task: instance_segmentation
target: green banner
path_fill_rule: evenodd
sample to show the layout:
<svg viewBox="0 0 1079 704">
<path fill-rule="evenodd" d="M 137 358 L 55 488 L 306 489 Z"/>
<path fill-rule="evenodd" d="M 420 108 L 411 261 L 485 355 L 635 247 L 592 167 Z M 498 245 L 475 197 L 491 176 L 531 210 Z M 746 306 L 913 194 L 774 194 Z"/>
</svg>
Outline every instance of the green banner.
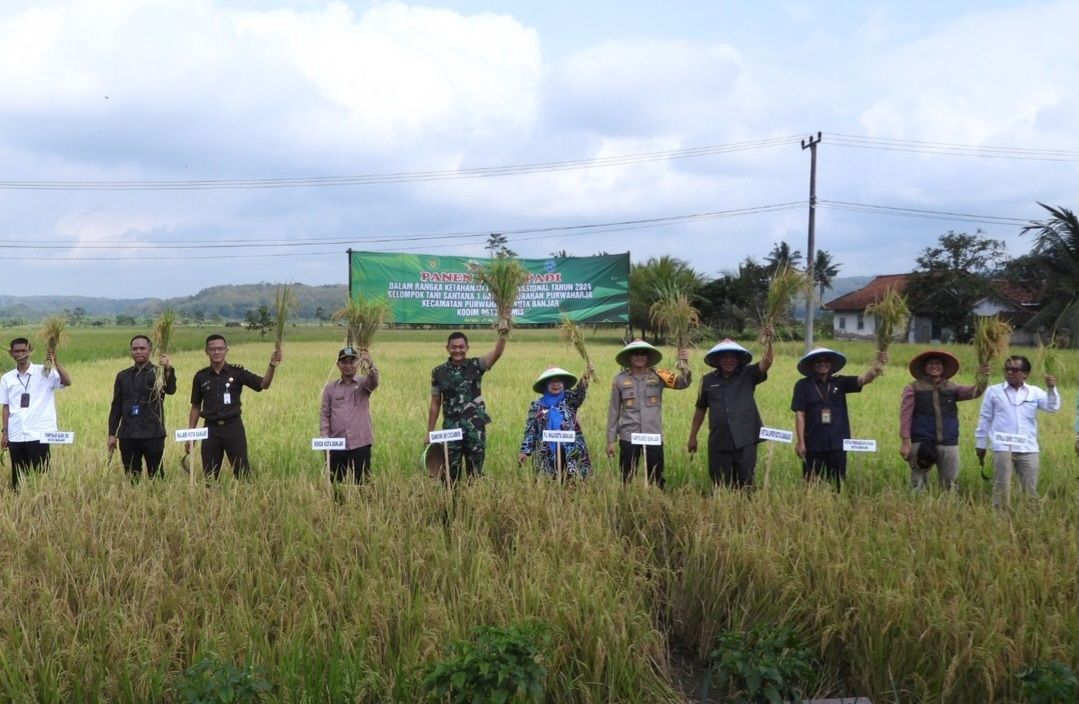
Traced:
<svg viewBox="0 0 1079 704">
<path fill-rule="evenodd" d="M 449 256 L 352 251 L 350 255 L 350 293 L 355 298 L 384 298 L 391 307 L 390 321 L 395 323 L 453 325 L 493 323 L 495 317 L 495 307 L 485 286 L 474 281 L 469 269 L 469 263 L 486 263 L 486 259 Z M 516 325 L 559 323 L 563 314 L 580 323 L 628 323 L 629 253 L 602 256 L 518 260 L 529 273 L 529 281 L 521 287 L 513 315 Z"/>
</svg>

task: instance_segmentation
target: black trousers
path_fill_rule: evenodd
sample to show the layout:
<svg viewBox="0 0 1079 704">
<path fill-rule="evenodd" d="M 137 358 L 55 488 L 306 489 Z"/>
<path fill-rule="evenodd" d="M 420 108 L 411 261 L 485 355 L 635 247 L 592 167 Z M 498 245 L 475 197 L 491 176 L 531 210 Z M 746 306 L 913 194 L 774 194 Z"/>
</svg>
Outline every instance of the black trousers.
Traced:
<svg viewBox="0 0 1079 704">
<path fill-rule="evenodd" d="M 12 465 L 12 488 L 18 490 L 19 475 L 35 471 L 47 471 L 50 457 L 50 445 L 36 441 L 26 441 L 24 442 L 9 442 L 8 446 L 10 453 Z"/>
<path fill-rule="evenodd" d="M 250 472 L 246 434 L 242 419 L 238 417 L 220 426 L 211 421 L 207 421 L 206 426 L 209 431 L 207 439 L 202 441 L 200 449 L 203 470 L 206 475 L 212 474 L 216 480 L 219 476 L 224 457 L 227 456 L 232 467 L 234 475 L 238 478 L 249 476 Z"/>
<path fill-rule="evenodd" d="M 663 445 L 652 445 L 648 446 L 634 445 L 630 441 L 619 440 L 619 463 L 624 483 L 628 483 L 632 481 L 641 457 L 646 456 L 646 470 L 649 483 L 658 486 L 661 490 L 666 485 L 663 477 L 664 463 L 664 456 Z"/>
<path fill-rule="evenodd" d="M 369 479 L 372 445 L 367 445 L 350 450 L 331 450 L 329 454 L 330 474 L 332 480 L 336 482 L 345 481 L 350 475 L 357 484 Z"/>
<path fill-rule="evenodd" d="M 137 479 L 141 472 L 143 460 L 145 460 L 147 474 L 152 478 L 164 475 L 161 466 L 164 450 L 165 438 L 119 438 L 118 442 L 123 466 L 126 473 Z"/>
<path fill-rule="evenodd" d="M 842 450 L 807 452 L 803 464 L 803 475 L 806 481 L 813 481 L 822 477 L 832 483 L 836 491 L 839 491 L 846 477 L 847 459 L 846 452 Z"/>
<path fill-rule="evenodd" d="M 755 481 L 755 468 L 757 457 L 757 443 L 752 443 L 742 448 L 727 451 L 716 449 L 719 443 L 710 436 L 708 457 L 709 471 L 713 484 L 717 486 L 722 485 L 733 488 L 753 488 Z"/>
</svg>

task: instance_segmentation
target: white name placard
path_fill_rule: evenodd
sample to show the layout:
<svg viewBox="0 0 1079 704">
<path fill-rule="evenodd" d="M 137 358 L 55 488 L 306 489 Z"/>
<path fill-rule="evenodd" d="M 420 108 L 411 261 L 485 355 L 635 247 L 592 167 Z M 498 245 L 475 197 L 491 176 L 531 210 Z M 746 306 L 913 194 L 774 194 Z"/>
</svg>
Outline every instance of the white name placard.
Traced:
<svg viewBox="0 0 1079 704">
<path fill-rule="evenodd" d="M 311 449 L 320 451 L 325 450 L 346 450 L 346 438 L 313 438 L 311 442 Z"/>
<path fill-rule="evenodd" d="M 993 432 L 993 441 L 995 445 L 1025 445 L 1029 439 L 1027 435 Z"/>
<path fill-rule="evenodd" d="M 662 439 L 661 434 L 639 433 L 631 433 L 631 444 L 636 445 L 646 445 L 657 446 L 662 444 Z"/>
<path fill-rule="evenodd" d="M 762 427 L 759 434 L 759 439 L 787 443 L 793 443 L 793 432 L 784 430 Z"/>
<path fill-rule="evenodd" d="M 183 442 L 208 439 L 208 428 L 202 427 L 204 428 L 184 429 L 177 429 L 175 432 L 175 442 Z"/>
<path fill-rule="evenodd" d="M 563 443 L 574 443 L 576 440 L 576 431 L 547 430 L 543 430 L 542 435 L 542 442 Z"/>
<path fill-rule="evenodd" d="M 449 429 L 433 431 L 429 431 L 429 442 L 434 443 L 442 443 L 452 441 L 458 441 L 463 440 L 463 431 L 460 427 L 453 429 Z"/>
<path fill-rule="evenodd" d="M 843 450 L 853 452 L 877 452 L 877 443 L 875 440 L 857 439 L 844 439 L 843 444 Z"/>
<path fill-rule="evenodd" d="M 42 442 L 46 444 L 73 444 L 74 442 L 75 432 L 70 432 L 58 431 L 56 432 L 47 432 L 43 433 Z"/>
</svg>

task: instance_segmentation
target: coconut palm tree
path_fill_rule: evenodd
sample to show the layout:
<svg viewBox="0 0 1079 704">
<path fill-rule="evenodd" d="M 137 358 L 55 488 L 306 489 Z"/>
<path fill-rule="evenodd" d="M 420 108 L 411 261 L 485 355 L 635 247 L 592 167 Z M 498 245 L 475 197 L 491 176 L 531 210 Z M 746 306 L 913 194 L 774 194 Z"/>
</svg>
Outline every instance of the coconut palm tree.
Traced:
<svg viewBox="0 0 1079 704">
<path fill-rule="evenodd" d="M 641 328 L 642 338 L 646 331 L 652 329 L 649 313 L 651 306 L 659 299 L 659 291 L 667 287 L 673 286 L 694 296 L 704 283 L 704 278 L 685 261 L 669 255 L 657 257 L 650 257 L 647 261 L 632 265 L 629 277 L 630 321 L 631 327 Z"/>
<path fill-rule="evenodd" d="M 1028 322 L 1027 327 L 1033 329 L 1044 326 L 1050 326 L 1060 339 L 1068 338 L 1072 347 L 1079 345 L 1079 221 L 1073 211 L 1063 207 L 1054 207 L 1038 202 L 1051 216 L 1048 220 L 1033 221 L 1022 229 L 1021 234 L 1032 233 L 1035 240 L 1030 257 L 1044 272 L 1044 289 L 1042 310 Z"/>
<path fill-rule="evenodd" d="M 789 244 L 785 240 L 774 244 L 772 250 L 765 259 L 770 276 L 785 265 L 793 269 L 797 269 L 803 258 L 803 256 L 800 250 L 792 250 Z"/>
<path fill-rule="evenodd" d="M 817 251 L 814 259 L 813 270 L 813 279 L 818 288 L 819 294 L 819 301 L 823 302 L 824 292 L 827 289 L 831 289 L 834 277 L 839 273 L 839 267 L 842 265 L 834 262 L 831 254 L 825 250 L 822 249 Z"/>
</svg>

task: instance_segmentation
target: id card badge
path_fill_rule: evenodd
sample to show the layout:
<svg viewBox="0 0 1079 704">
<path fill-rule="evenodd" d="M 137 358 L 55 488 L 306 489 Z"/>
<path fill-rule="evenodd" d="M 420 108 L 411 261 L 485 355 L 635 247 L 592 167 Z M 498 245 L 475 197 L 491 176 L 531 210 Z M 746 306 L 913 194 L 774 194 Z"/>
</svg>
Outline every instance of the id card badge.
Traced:
<svg viewBox="0 0 1079 704">
<path fill-rule="evenodd" d="M 823 408 L 821 411 L 821 424 L 830 424 L 832 419 L 831 408 Z"/>
<path fill-rule="evenodd" d="M 30 404 L 30 394 L 27 392 L 23 392 L 20 397 L 20 408 L 28 408 Z"/>
<path fill-rule="evenodd" d="M 140 405 L 136 403 L 132 405 L 130 412 L 131 416 L 135 417 L 140 415 Z"/>
<path fill-rule="evenodd" d="M 226 391 L 223 395 L 223 404 L 227 405 L 231 404 L 231 393 L 227 392 Z"/>
</svg>

